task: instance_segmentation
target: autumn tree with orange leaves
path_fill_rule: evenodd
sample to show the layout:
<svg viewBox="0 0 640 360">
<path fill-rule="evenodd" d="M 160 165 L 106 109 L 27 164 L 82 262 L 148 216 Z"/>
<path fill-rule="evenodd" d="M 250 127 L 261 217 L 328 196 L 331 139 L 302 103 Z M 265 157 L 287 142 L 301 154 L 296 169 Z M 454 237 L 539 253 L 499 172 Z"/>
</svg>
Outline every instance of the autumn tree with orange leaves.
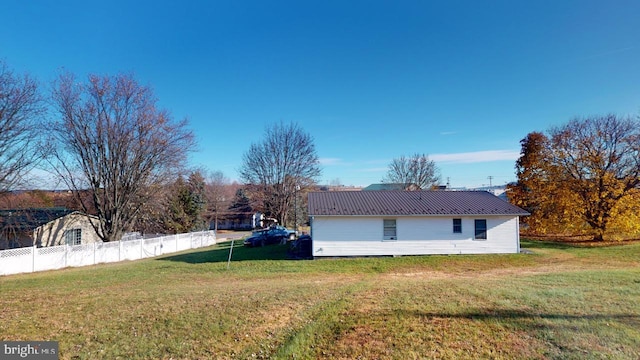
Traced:
<svg viewBox="0 0 640 360">
<path fill-rule="evenodd" d="M 590 234 L 595 241 L 601 241 L 606 237 L 617 238 L 622 234 L 633 237 L 640 235 L 639 213 L 640 185 L 640 124 L 637 119 L 612 115 L 573 119 L 566 124 L 550 129 L 549 136 L 536 132 L 530 133 L 521 142 L 522 148 L 521 155 L 516 164 L 518 182 L 509 189 L 512 202 L 530 211 L 532 215 L 526 221 L 530 232 L 538 234 L 551 233 L 572 234 Z"/>
</svg>

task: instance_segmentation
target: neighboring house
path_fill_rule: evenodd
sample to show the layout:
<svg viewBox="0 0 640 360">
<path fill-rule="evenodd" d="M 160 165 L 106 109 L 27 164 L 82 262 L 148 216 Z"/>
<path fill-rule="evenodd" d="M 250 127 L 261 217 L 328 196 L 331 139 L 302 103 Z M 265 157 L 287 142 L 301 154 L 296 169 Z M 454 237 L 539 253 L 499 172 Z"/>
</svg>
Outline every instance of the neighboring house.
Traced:
<svg viewBox="0 0 640 360">
<path fill-rule="evenodd" d="M 333 185 L 323 185 L 319 186 L 316 186 L 317 191 L 359 191 L 363 190 L 363 187 L 357 186 L 334 185 Z"/>
<path fill-rule="evenodd" d="M 94 216 L 84 214 L 80 212 L 73 212 L 36 228 L 33 233 L 34 242 L 36 246 L 41 247 L 63 245 L 76 245 L 94 243 L 103 241 L 97 235 L 92 222 L 96 225 L 99 220 Z"/>
<path fill-rule="evenodd" d="M 502 199 L 506 201 L 508 201 L 507 192 L 507 186 L 505 185 L 496 185 L 492 186 L 488 186 L 476 188 L 471 189 L 477 191 L 485 191 L 489 192 Z"/>
<path fill-rule="evenodd" d="M 10 209 L 0 210 L 0 250 L 5 249 L 33 246 L 33 233 L 34 229 L 51 221 L 71 213 L 72 211 L 62 207 L 56 207 L 52 208 L 38 208 L 16 209 Z"/>
<path fill-rule="evenodd" d="M 329 192 L 311 192 L 308 200 L 311 223 L 313 257 L 332 256 L 365 256 L 447 254 L 519 253 L 519 216 L 529 215 L 527 212 L 487 192 L 478 191 L 388 191 Z"/>
<path fill-rule="evenodd" d="M 218 222 L 217 227 L 218 230 L 250 230 L 253 228 L 253 224 L 252 219 L 255 212 L 238 212 L 221 214 L 218 218 Z M 210 231 L 215 229 L 215 224 L 212 220 L 209 227 Z"/>
</svg>

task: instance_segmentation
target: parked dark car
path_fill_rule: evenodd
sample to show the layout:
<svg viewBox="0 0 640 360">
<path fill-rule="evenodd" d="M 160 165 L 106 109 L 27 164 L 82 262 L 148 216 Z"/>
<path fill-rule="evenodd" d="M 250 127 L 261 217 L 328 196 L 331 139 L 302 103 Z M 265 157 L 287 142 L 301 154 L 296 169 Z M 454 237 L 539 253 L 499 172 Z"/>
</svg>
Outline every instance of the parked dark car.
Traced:
<svg viewBox="0 0 640 360">
<path fill-rule="evenodd" d="M 286 233 L 287 235 L 288 240 L 294 240 L 297 238 L 297 234 L 295 230 L 291 230 L 283 226 L 277 225 L 272 227 L 270 228 L 272 229 L 277 229 L 282 231 Z"/>
<path fill-rule="evenodd" d="M 289 258 L 294 259 L 313 259 L 312 248 L 312 240 L 311 236 L 307 235 L 303 235 L 291 243 L 288 253 Z"/>
<path fill-rule="evenodd" d="M 267 229 L 254 231 L 252 235 L 248 238 L 244 240 L 244 246 L 251 247 L 263 246 L 268 245 L 277 244 L 286 241 L 290 235 L 286 231 L 274 227 L 274 228 Z"/>
</svg>

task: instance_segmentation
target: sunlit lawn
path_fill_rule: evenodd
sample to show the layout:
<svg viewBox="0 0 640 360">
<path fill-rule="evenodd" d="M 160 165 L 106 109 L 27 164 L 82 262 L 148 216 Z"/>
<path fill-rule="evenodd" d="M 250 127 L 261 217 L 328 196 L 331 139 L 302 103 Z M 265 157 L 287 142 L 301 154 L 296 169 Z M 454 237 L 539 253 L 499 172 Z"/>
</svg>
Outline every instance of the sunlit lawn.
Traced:
<svg viewBox="0 0 640 360">
<path fill-rule="evenodd" d="M 225 358 L 326 359 L 421 359 L 426 358 L 583 359 L 587 358 L 640 359 L 640 245 L 588 248 L 524 241 L 522 247 L 532 250 L 532 255 L 433 256 L 417 257 L 336 259 L 305 261 L 286 260 L 286 247 L 243 248 L 238 241 L 228 268 L 229 243 L 162 258 L 30 274 L 0 277 L 0 340 L 58 340 L 62 359 L 210 359 Z"/>
</svg>

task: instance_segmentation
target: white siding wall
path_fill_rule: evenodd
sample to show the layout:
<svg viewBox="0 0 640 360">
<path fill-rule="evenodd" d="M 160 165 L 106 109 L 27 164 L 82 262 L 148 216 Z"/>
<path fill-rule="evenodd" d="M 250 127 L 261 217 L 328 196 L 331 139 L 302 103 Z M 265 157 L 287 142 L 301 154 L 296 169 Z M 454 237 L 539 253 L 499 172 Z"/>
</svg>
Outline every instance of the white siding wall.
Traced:
<svg viewBox="0 0 640 360">
<path fill-rule="evenodd" d="M 507 216 L 463 217 L 455 217 L 462 219 L 462 233 L 453 233 L 453 217 L 396 217 L 397 240 L 383 242 L 383 219 L 394 219 L 394 217 L 366 217 L 314 216 L 312 222 L 313 256 L 348 256 L 395 255 L 452 254 L 509 253 L 519 253 L 519 240 L 518 217 Z M 487 219 L 487 240 L 474 240 L 474 219 Z"/>
<path fill-rule="evenodd" d="M 81 229 L 81 244 L 101 243 L 102 241 L 96 233 L 89 219 L 94 223 L 98 221 L 96 217 L 87 218 L 86 214 L 72 213 L 40 226 L 34 230 L 34 242 L 39 247 L 65 245 L 65 231 L 72 229 Z"/>
</svg>

